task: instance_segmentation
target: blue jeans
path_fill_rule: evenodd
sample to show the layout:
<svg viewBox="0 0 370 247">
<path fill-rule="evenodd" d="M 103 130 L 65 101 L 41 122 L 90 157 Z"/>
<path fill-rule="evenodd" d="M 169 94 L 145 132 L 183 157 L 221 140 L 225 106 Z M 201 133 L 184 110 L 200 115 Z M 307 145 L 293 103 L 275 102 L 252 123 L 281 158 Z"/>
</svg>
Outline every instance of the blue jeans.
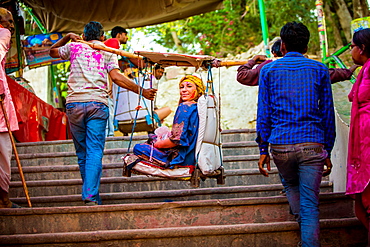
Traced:
<svg viewBox="0 0 370 247">
<path fill-rule="evenodd" d="M 66 110 L 69 122 L 71 132 L 78 159 L 78 162 L 83 183 L 82 190 L 82 200 L 86 202 L 93 201 L 101 205 L 101 200 L 99 194 L 100 180 L 102 173 L 102 160 L 105 142 L 105 130 L 109 113 L 108 107 L 104 104 L 99 102 L 74 102 L 66 104 Z"/>
<path fill-rule="evenodd" d="M 271 145 L 271 151 L 274 161 L 286 184 L 286 193 L 291 209 L 297 220 L 300 226 L 301 232 L 302 247 L 313 247 L 320 246 L 319 233 L 320 233 L 319 218 L 319 194 L 324 162 L 328 155 L 324 149 L 322 144 L 314 143 L 299 143 L 301 144 L 287 145 Z"/>
</svg>

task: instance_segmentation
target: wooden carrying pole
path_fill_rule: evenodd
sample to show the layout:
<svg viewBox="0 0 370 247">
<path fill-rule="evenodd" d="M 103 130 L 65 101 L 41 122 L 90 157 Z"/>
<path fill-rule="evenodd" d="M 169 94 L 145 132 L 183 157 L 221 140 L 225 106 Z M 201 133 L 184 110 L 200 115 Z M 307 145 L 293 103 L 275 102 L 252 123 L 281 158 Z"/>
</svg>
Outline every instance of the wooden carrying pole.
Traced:
<svg viewBox="0 0 370 247">
<path fill-rule="evenodd" d="M 234 66 L 238 66 L 246 64 L 249 61 L 222 61 L 221 60 L 220 65 L 225 67 Z"/>
<path fill-rule="evenodd" d="M 157 63 L 163 66 L 182 66 L 189 67 L 193 67 L 195 66 L 190 63 L 185 61 L 178 61 L 162 60 Z M 235 66 L 239 66 L 247 63 L 249 61 L 220 61 L 218 66 L 212 64 L 213 67 L 224 67 Z M 206 60 L 205 62 L 207 62 Z"/>
<path fill-rule="evenodd" d="M 23 187 L 27 201 L 29 207 L 32 207 L 28 191 L 22 168 L 21 165 L 19 157 L 15 144 L 12 133 L 10 127 L 9 121 L 6 110 L 5 109 L 3 98 L 3 95 L 0 95 L 0 103 L 2 111 L 4 115 L 4 117 L 8 131 L 9 136 L 11 141 L 12 146 L 16 160 L 16 161 L 21 179 Z"/>
<path fill-rule="evenodd" d="M 144 56 L 138 55 L 121 50 L 103 46 L 98 44 L 87 42 L 82 40 L 78 40 L 78 42 L 89 45 L 90 47 L 94 49 L 106 51 L 112 53 L 126 57 L 135 59 L 144 60 Z M 163 66 L 180 66 L 193 67 L 195 66 L 190 63 L 185 61 L 173 61 L 167 60 L 163 61 L 160 61 L 157 63 Z M 249 61 L 220 61 L 220 66 L 222 67 L 235 66 L 239 66 L 244 64 L 248 62 Z M 215 67 L 217 66 L 212 66 Z"/>
<path fill-rule="evenodd" d="M 78 42 L 89 45 L 90 47 L 94 49 L 106 51 L 112 53 L 126 57 L 136 59 L 143 60 L 143 58 L 142 56 L 127 52 L 123 51 L 124 50 L 116 49 L 112 48 L 103 46 L 98 44 L 92 43 L 86 41 L 80 40 L 78 40 Z"/>
</svg>

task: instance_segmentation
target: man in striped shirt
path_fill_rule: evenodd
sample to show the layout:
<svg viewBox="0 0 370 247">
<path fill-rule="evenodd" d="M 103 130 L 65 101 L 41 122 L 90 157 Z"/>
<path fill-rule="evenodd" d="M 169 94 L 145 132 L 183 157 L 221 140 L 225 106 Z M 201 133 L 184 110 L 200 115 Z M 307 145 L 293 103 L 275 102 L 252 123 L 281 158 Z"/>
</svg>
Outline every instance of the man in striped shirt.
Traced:
<svg viewBox="0 0 370 247">
<path fill-rule="evenodd" d="M 141 92 L 144 97 L 150 100 L 154 99 L 156 93 L 156 89 L 144 89 L 134 83 L 128 78 L 119 72 L 118 60 L 116 55 L 103 51 L 93 49 L 89 45 L 77 42 L 80 38 L 77 34 L 69 33 L 53 45 L 50 50 L 50 56 L 55 58 L 60 57 L 65 60 L 70 60 L 70 74 L 68 80 L 68 94 L 66 100 L 66 111 L 72 136 L 76 151 L 81 176 L 83 181 L 82 190 L 82 199 L 88 207 L 103 204 L 99 194 L 100 180 L 102 173 L 102 161 L 105 142 L 105 131 L 109 114 L 108 107 L 108 74 L 114 83 L 133 92 L 138 94 Z M 104 35 L 103 26 L 98 22 L 92 21 L 85 25 L 83 36 L 84 40 L 98 45 L 105 46 L 102 42 Z"/>
<path fill-rule="evenodd" d="M 304 57 L 303 55 L 307 50 L 310 34 L 306 26 L 301 23 L 292 22 L 287 24 L 281 29 L 280 36 L 282 40 L 281 49 L 285 56 L 264 66 L 260 73 L 257 118 L 257 140 L 260 150 L 259 170 L 264 176 L 268 176 L 268 172 L 264 168 L 264 164 L 270 171 L 270 158 L 268 152 L 268 145 L 271 144 L 271 152 L 275 163 L 287 184 L 287 197 L 292 211 L 300 225 L 302 246 L 311 247 L 320 246 L 319 235 L 319 193 L 322 176 L 329 175 L 332 166 L 330 156 L 335 140 L 335 124 L 333 103 L 329 72 L 327 67 L 321 63 Z M 328 167 L 325 171 L 324 166 Z"/>
</svg>

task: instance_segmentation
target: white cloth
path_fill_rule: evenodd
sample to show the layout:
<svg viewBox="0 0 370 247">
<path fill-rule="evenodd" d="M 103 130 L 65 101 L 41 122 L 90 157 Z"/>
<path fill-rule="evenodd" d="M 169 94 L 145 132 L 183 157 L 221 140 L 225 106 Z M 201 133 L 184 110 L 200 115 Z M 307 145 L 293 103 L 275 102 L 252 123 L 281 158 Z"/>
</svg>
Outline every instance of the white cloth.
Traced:
<svg viewBox="0 0 370 247">
<path fill-rule="evenodd" d="M 0 188 L 5 191 L 8 192 L 9 188 L 11 173 L 11 165 L 12 147 L 10 138 L 8 133 L 6 132 L 2 132 L 4 133 L 0 133 Z"/>
<path fill-rule="evenodd" d="M 196 154 L 198 166 L 204 175 L 210 175 L 216 170 L 221 167 L 222 163 L 222 159 L 220 137 L 220 131 L 218 111 L 218 103 L 216 97 L 212 95 L 204 96 L 199 98 L 197 103 L 199 120 L 198 136 L 197 140 L 196 149 Z"/>
<path fill-rule="evenodd" d="M 114 135 L 114 107 L 113 98 L 112 100 L 109 96 L 108 100 L 109 108 L 109 116 L 107 121 L 106 132 L 106 137 L 113 137 Z"/>
<path fill-rule="evenodd" d="M 136 114 L 136 107 L 140 104 L 140 108 L 138 114 L 137 119 L 143 119 L 152 112 L 152 102 L 149 100 L 142 97 L 139 104 L 139 95 L 128 90 L 120 87 L 113 83 L 113 95 L 115 107 L 115 119 L 119 121 L 134 121 Z M 143 88 L 150 88 L 150 81 L 143 81 L 143 77 L 135 78 L 134 82 L 139 85 Z"/>
<path fill-rule="evenodd" d="M 133 168 L 133 169 L 142 174 L 160 177 L 167 178 L 175 178 L 190 179 L 192 174 L 190 172 L 190 168 L 188 167 L 185 168 L 167 169 L 156 167 L 147 164 L 143 161 L 144 162 L 138 162 Z M 125 156 L 121 158 L 128 164 L 132 161 L 130 161 L 130 156 Z"/>
</svg>

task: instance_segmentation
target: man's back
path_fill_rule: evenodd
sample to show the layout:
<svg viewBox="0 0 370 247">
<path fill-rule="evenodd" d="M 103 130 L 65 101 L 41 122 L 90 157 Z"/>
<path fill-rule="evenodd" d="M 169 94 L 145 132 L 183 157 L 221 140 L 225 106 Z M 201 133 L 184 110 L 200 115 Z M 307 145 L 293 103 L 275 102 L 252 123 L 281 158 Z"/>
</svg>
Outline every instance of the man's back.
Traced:
<svg viewBox="0 0 370 247">
<path fill-rule="evenodd" d="M 263 165 L 267 164 L 267 170 L 271 170 L 268 145 L 271 144 L 270 149 L 275 164 L 283 178 L 291 211 L 299 223 L 301 235 L 301 244 L 305 247 L 320 247 L 319 199 L 320 185 L 322 176 L 330 173 L 332 165 L 330 159 L 330 154 L 334 145 L 335 135 L 334 109 L 328 69 L 321 63 L 306 58 L 302 55 L 307 52 L 310 34 L 307 27 L 303 23 L 289 22 L 282 27 L 280 34 L 282 40 L 281 51 L 286 54 L 283 58 L 269 64 L 261 70 L 258 103 L 257 132 L 260 151 L 260 158 L 258 164 L 261 174 L 269 176 Z M 325 165 L 328 169 L 323 171 Z"/>
<path fill-rule="evenodd" d="M 118 65 L 117 56 L 106 52 L 93 49 L 86 44 L 71 42 L 62 47 L 59 48 L 59 53 L 62 59 L 69 59 L 71 63 L 71 72 L 68 81 L 68 92 L 67 103 L 72 102 L 86 102 L 94 100 L 108 105 L 107 96 L 108 98 L 108 85 L 107 87 L 108 73 L 113 69 L 117 69 Z M 91 41 L 94 43 L 98 43 L 102 46 L 102 43 L 97 41 Z"/>
<path fill-rule="evenodd" d="M 262 138 L 273 144 L 293 144 L 305 142 L 313 142 L 322 143 L 328 145 L 333 145 L 335 131 L 332 95 L 328 70 L 323 64 L 313 60 L 305 58 L 301 53 L 295 52 L 290 52 L 283 58 L 266 65 L 261 71 L 260 84 L 260 91 L 264 93 L 259 95 L 259 101 L 268 101 L 269 107 L 259 107 L 258 112 L 258 125 L 262 126 L 267 125 L 271 127 L 271 133 L 265 132 L 260 134 Z"/>
</svg>

